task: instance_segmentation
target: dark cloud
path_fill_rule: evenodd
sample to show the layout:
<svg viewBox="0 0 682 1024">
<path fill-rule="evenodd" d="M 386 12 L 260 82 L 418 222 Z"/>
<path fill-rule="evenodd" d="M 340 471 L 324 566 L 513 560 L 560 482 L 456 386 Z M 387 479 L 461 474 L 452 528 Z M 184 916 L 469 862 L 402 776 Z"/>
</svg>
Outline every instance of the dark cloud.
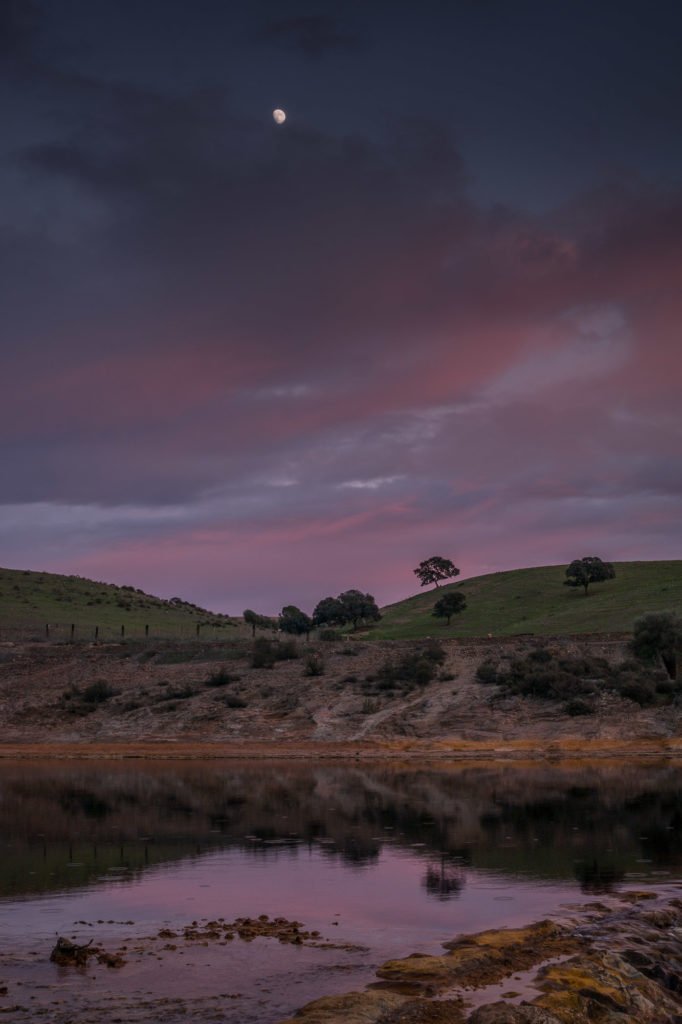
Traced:
<svg viewBox="0 0 682 1024">
<path fill-rule="evenodd" d="M 344 28 L 338 18 L 328 14 L 319 15 L 303 15 L 272 19 L 265 24 L 258 35 L 261 40 L 276 43 L 303 54 L 307 58 L 319 58 L 331 53 L 350 52 L 361 49 L 366 42 L 358 32 Z"/>
<path fill-rule="evenodd" d="M 30 50 L 40 19 L 38 7 L 30 0 L 0 0 L 0 61 L 26 56 Z"/>
</svg>

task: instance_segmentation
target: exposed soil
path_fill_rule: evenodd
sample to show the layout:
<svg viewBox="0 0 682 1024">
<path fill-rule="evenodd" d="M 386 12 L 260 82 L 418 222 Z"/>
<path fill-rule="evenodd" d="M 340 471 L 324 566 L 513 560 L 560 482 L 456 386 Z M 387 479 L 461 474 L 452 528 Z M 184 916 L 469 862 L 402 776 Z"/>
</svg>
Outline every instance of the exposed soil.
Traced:
<svg viewBox="0 0 682 1024">
<path fill-rule="evenodd" d="M 682 751 L 682 706 L 675 703 L 647 709 L 607 691 L 598 694 L 594 714 L 570 717 L 562 703 L 505 695 L 496 687 L 475 682 L 476 667 L 491 654 L 524 654 L 540 643 L 531 637 L 508 640 L 444 641 L 447 657 L 434 681 L 425 686 L 382 691 L 370 682 L 381 664 L 417 647 L 417 643 L 345 641 L 299 645 L 302 656 L 267 669 L 250 667 L 249 643 L 216 644 L 6 645 L 0 646 L 0 715 L 4 726 L 0 756 L 174 757 L 357 756 L 391 757 L 550 758 L 566 756 L 679 755 Z M 627 656 L 624 637 L 542 638 L 553 650 L 573 655 L 585 652 L 617 661 Z M 306 675 L 306 659 L 312 652 L 324 662 L 322 675 Z M 222 671 L 230 677 L 227 684 L 210 680 Z M 88 698 L 88 688 L 95 684 L 103 691 Z"/>
</svg>

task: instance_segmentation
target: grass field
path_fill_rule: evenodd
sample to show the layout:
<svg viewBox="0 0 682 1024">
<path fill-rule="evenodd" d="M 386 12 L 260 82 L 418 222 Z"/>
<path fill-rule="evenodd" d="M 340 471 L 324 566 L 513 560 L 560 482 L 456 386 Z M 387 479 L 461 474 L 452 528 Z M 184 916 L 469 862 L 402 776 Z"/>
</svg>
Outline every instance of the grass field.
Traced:
<svg viewBox="0 0 682 1024">
<path fill-rule="evenodd" d="M 122 627 L 126 638 L 144 638 L 146 626 L 150 637 L 196 637 L 198 625 L 202 638 L 225 636 L 231 638 L 237 633 L 236 620 L 210 612 L 177 598 L 168 601 L 145 593 L 138 589 L 91 581 L 80 577 L 28 571 L 0 569 L 0 639 L 13 639 L 23 634 L 45 637 L 48 624 L 51 639 L 70 639 L 71 624 L 75 625 L 74 640 L 92 639 L 98 626 L 100 639 L 120 638 Z"/>
<path fill-rule="evenodd" d="M 682 615 L 682 561 L 615 562 L 616 579 L 591 586 L 587 598 L 581 590 L 563 586 L 565 566 L 549 566 L 489 574 L 429 590 L 382 609 L 383 619 L 369 630 L 358 632 L 375 639 L 407 639 L 427 636 L 458 637 L 533 633 L 538 635 L 630 631 L 634 618 L 650 610 L 673 609 Z M 149 638 L 196 638 L 198 625 L 201 639 L 234 639 L 251 634 L 240 620 L 216 614 L 179 599 L 164 600 L 130 587 L 122 587 L 71 576 L 16 570 L 0 569 L 0 641 L 30 636 L 44 639 L 48 623 L 50 640 L 70 640 L 71 623 L 75 625 L 74 640 L 92 640 L 97 626 L 99 639 L 121 639 L 123 626 L 125 639 L 144 639 L 147 626 Z M 435 600 L 452 588 L 466 594 L 468 608 L 453 618 L 449 627 L 431 615 Z"/>
<path fill-rule="evenodd" d="M 671 609 L 682 614 L 682 561 L 615 562 L 616 579 L 590 586 L 587 598 L 582 590 L 563 586 L 566 565 L 522 569 L 485 575 L 424 592 L 382 609 L 383 619 L 371 631 L 371 636 L 383 639 L 404 639 L 428 636 L 496 636 L 526 633 L 557 634 L 630 631 L 634 618 L 648 611 Z M 467 597 L 467 610 L 453 618 L 449 627 L 431 615 L 435 600 L 449 590 L 461 591 Z"/>
</svg>

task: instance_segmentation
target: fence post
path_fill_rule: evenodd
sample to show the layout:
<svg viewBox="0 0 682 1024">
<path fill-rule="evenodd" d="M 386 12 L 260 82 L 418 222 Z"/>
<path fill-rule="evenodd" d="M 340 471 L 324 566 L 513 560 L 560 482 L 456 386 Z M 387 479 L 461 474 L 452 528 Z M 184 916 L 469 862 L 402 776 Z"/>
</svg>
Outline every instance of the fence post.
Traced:
<svg viewBox="0 0 682 1024">
<path fill-rule="evenodd" d="M 98 640 L 99 632 L 99 627 L 97 624 L 95 627 L 95 642 L 99 641 Z"/>
<path fill-rule="evenodd" d="M 70 641 L 73 642 L 74 640 L 75 629 L 75 625 L 73 622 L 70 627 Z"/>
<path fill-rule="evenodd" d="M 149 626 L 147 623 L 145 626 L 145 638 L 148 638 L 149 634 Z"/>
<path fill-rule="evenodd" d="M 121 638 L 123 639 L 125 636 L 125 626 L 123 623 L 121 626 Z"/>
<path fill-rule="evenodd" d="M 45 631 L 46 639 L 49 639 L 49 634 L 50 636 L 49 629 L 49 623 L 46 623 L 45 627 Z"/>
<path fill-rule="evenodd" d="M 201 625 L 202 624 L 198 623 L 196 625 L 196 637 L 199 638 L 200 634 Z"/>
</svg>

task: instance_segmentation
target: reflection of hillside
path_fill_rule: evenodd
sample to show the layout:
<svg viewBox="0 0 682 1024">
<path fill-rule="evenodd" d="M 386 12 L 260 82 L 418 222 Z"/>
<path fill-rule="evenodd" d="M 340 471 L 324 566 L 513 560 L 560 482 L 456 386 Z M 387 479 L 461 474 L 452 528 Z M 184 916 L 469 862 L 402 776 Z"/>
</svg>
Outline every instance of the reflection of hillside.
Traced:
<svg viewBox="0 0 682 1024">
<path fill-rule="evenodd" d="M 682 792 L 675 768 L 632 765 L 600 770 L 591 767 L 467 767 L 461 770 L 269 763 L 54 763 L 0 765 L 0 835 L 5 845 L 0 871 L 0 892 L 4 895 L 81 885 L 119 867 L 140 872 L 148 866 L 225 847 L 237 847 L 260 859 L 295 855 L 296 846 L 314 844 L 326 856 L 360 867 L 373 864 L 387 844 L 424 859 L 424 889 L 436 898 L 452 898 L 462 886 L 467 866 L 548 878 L 577 878 L 588 891 L 603 891 L 643 860 L 655 868 L 672 869 L 681 865 Z"/>
</svg>

